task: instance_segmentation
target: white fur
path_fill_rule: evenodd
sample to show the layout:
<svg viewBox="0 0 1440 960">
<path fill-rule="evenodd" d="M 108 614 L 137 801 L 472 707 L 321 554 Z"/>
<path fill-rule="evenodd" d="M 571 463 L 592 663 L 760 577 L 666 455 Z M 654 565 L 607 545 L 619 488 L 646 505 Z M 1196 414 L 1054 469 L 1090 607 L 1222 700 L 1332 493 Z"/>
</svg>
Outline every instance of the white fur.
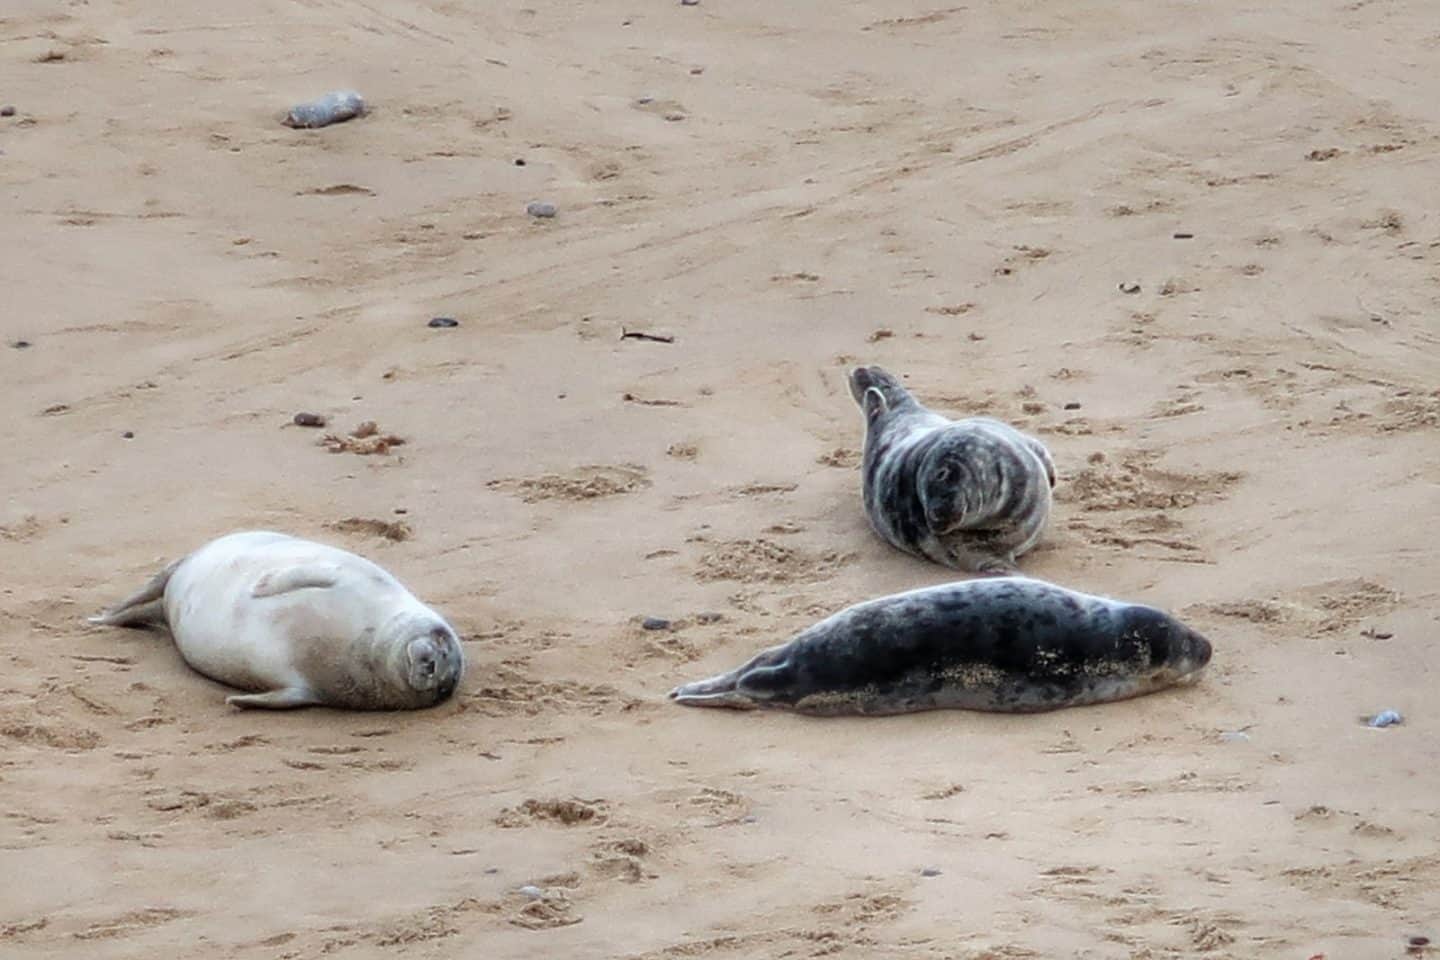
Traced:
<svg viewBox="0 0 1440 960">
<path fill-rule="evenodd" d="M 163 585 L 163 616 L 185 661 L 198 672 L 231 686 L 254 691 L 290 691 L 296 702 L 240 705 L 298 705 L 327 702 L 324 678 L 304 675 L 304 660 L 320 658 L 350 674 L 380 673 L 385 683 L 405 684 L 405 645 L 421 630 L 440 628 L 455 635 L 439 614 L 421 602 L 392 575 L 369 560 L 337 548 L 274 532 L 254 531 L 227 535 L 208 543 L 174 565 Z M 93 620 L 103 623 L 127 623 L 125 606 Z"/>
</svg>

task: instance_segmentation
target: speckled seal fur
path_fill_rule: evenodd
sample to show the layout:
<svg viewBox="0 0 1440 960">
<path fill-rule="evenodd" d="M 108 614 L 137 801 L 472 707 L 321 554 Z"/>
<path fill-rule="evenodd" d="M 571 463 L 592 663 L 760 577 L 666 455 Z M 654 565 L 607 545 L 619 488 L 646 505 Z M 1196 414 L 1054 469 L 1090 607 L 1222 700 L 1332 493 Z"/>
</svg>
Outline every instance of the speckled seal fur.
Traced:
<svg viewBox="0 0 1440 960">
<path fill-rule="evenodd" d="M 851 371 L 850 390 L 865 415 L 866 427 L 863 462 L 863 500 L 869 523 L 883 539 L 902 550 L 947 566 L 973 573 L 1000 574 L 1015 572 L 1015 559 L 1038 543 L 1048 519 L 1056 471 L 1050 453 L 1041 442 L 996 419 L 981 417 L 953 421 L 922 406 L 894 376 L 875 365 Z"/>
<path fill-rule="evenodd" d="M 901 714 L 941 708 L 1024 714 L 1126 699 L 1197 679 L 1212 655 L 1206 638 L 1158 609 L 1075 592 L 1041 581 L 1016 576 L 969 580 L 892 595 L 854 605 L 808 628 L 785 644 L 764 651 L 734 671 L 674 689 L 669 696 L 679 704 L 742 709 L 773 708 L 820 716 Z"/>
</svg>

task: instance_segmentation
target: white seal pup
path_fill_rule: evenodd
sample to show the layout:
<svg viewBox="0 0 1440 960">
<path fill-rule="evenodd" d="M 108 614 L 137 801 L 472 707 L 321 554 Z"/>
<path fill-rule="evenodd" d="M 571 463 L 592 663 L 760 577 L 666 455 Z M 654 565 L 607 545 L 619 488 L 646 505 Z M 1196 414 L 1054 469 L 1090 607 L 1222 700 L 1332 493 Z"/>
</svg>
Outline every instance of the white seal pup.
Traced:
<svg viewBox="0 0 1440 960">
<path fill-rule="evenodd" d="M 1212 656 L 1208 639 L 1158 609 L 1075 592 L 1041 581 L 1019 577 L 970 579 L 888 596 L 854 605 L 806 629 L 787 643 L 764 651 L 733 672 L 675 688 L 669 696 L 681 705 L 786 709 L 810 715 L 886 715 L 952 708 L 1021 714 L 1126 699 L 1197 678 Z"/>
<path fill-rule="evenodd" d="M 965 572 L 995 575 L 1015 572 L 1015 560 L 1038 542 L 1048 520 L 1055 477 L 1054 460 L 1042 442 L 1000 421 L 982 416 L 953 421 L 922 406 L 894 376 L 877 366 L 855 368 L 850 375 L 851 393 L 865 415 L 866 431 L 863 460 L 863 501 L 871 526 L 884 540 L 904 551 Z"/>
<path fill-rule="evenodd" d="M 255 531 L 224 535 L 167 567 L 137 593 L 90 621 L 104 625 L 139 626 L 155 623 L 167 625 L 183 658 L 193 669 L 214 680 L 248 692 L 228 697 L 226 702 L 239 707 L 281 709 L 317 705 L 360 710 L 415 709 L 439 704 L 453 694 L 463 671 L 463 653 L 456 633 L 439 614 L 419 601 L 389 573 L 368 560 L 340 549 L 275 532 Z"/>
</svg>

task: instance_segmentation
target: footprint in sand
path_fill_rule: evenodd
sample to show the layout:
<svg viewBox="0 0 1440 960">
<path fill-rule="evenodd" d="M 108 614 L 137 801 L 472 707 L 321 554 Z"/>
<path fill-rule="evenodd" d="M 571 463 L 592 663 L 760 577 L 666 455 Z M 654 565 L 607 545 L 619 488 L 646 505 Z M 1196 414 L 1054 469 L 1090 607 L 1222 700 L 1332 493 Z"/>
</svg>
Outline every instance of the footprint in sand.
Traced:
<svg viewBox="0 0 1440 960">
<path fill-rule="evenodd" d="M 628 465 L 591 465 L 579 467 L 566 474 L 547 474 L 531 478 L 507 478 L 490 481 L 486 486 L 517 495 L 527 504 L 554 499 L 576 501 L 583 501 L 610 497 L 633 492 L 647 488 L 651 485 L 646 468 Z"/>
<path fill-rule="evenodd" d="M 725 541 L 715 544 L 702 558 L 694 576 L 702 582 L 732 580 L 747 583 L 765 582 L 774 583 L 810 582 L 829 578 L 836 570 L 854 560 L 855 554 L 836 551 L 815 552 L 783 545 L 768 538 Z"/>
</svg>

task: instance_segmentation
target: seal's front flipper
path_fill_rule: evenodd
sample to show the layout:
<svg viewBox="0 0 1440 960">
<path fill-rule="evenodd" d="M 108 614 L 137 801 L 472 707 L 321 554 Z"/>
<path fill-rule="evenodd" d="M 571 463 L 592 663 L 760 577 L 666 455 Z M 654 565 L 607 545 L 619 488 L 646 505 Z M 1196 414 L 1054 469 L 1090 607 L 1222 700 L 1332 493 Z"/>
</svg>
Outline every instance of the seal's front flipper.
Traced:
<svg viewBox="0 0 1440 960">
<path fill-rule="evenodd" d="M 339 582 L 340 572 L 338 565 L 331 563 L 312 563 L 299 565 L 265 574 L 257 581 L 251 592 L 252 597 L 259 598 L 272 597 L 298 590 L 314 588 L 325 589 L 333 587 Z"/>
<path fill-rule="evenodd" d="M 1019 575 L 1019 570 L 1012 558 L 990 557 L 980 561 L 973 567 L 973 572 L 980 576 L 995 577 L 1010 577 Z"/>
<path fill-rule="evenodd" d="M 321 702 L 303 687 L 291 687 L 264 693 L 233 695 L 226 698 L 226 704 L 242 708 L 282 710 L 317 705 Z"/>
<path fill-rule="evenodd" d="M 165 622 L 163 596 L 169 580 L 181 561 L 176 560 L 168 565 L 141 589 L 120 603 L 98 615 L 87 618 L 90 623 L 113 626 L 142 626 Z"/>
</svg>

